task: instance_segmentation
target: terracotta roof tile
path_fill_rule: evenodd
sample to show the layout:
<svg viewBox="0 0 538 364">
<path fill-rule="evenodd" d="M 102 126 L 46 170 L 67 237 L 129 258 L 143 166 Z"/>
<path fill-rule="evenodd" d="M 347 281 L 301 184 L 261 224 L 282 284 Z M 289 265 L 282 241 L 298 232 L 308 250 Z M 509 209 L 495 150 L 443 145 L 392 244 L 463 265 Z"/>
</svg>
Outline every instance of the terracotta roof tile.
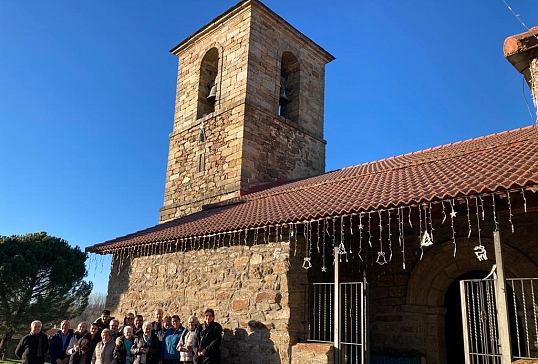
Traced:
<svg viewBox="0 0 538 364">
<path fill-rule="evenodd" d="M 369 211 L 500 190 L 538 184 L 538 126 L 519 129 L 451 144 L 329 172 L 318 176 L 289 183 L 235 198 L 215 207 L 87 248 L 91 252 L 103 252 L 134 245 L 170 241 L 183 238 L 306 220 L 363 211 Z"/>
</svg>

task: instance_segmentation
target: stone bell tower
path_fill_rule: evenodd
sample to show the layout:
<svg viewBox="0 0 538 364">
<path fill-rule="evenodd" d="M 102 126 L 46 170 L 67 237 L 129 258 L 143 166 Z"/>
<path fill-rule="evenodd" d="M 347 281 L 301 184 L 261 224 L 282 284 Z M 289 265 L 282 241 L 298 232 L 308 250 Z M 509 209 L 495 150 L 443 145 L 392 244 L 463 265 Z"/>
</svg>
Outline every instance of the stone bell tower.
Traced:
<svg viewBox="0 0 538 364">
<path fill-rule="evenodd" d="M 204 205 L 217 203 L 249 192 L 253 187 L 278 180 L 287 180 L 308 177 L 323 173 L 325 169 L 325 141 L 323 135 L 324 97 L 324 67 L 335 58 L 264 5 L 259 0 L 243 0 L 186 39 L 170 51 L 179 58 L 174 124 L 171 134 L 165 188 L 164 204 L 160 211 L 160 223 L 201 210 Z"/>
</svg>

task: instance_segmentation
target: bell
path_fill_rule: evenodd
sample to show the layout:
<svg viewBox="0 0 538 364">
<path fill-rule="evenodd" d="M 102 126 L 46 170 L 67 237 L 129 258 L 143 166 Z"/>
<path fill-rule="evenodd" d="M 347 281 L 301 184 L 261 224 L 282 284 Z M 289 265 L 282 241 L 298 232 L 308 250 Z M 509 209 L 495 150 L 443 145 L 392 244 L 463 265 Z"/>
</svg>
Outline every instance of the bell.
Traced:
<svg viewBox="0 0 538 364">
<path fill-rule="evenodd" d="M 211 103 L 215 102 L 216 99 L 217 87 L 214 81 L 209 84 L 210 92 L 208 96 L 207 97 L 207 101 Z"/>
<path fill-rule="evenodd" d="M 285 105 L 289 103 L 289 100 L 286 94 L 286 90 L 287 82 L 284 77 L 281 77 L 280 82 L 279 104 L 280 105 Z"/>
</svg>

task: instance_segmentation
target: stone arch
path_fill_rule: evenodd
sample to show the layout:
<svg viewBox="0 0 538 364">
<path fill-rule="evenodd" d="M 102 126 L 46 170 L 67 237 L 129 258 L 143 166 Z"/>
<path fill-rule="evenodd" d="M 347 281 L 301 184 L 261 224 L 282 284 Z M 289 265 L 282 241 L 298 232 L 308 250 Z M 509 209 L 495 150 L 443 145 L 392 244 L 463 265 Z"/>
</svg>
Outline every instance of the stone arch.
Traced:
<svg viewBox="0 0 538 364">
<path fill-rule="evenodd" d="M 221 72 L 219 72 L 220 67 L 220 63 L 222 53 L 217 46 L 212 46 L 203 54 L 199 69 L 197 113 L 197 119 L 214 112 L 216 103 L 220 98 L 220 77 Z M 208 99 L 213 84 L 216 88 L 217 96 L 212 100 Z"/>
<path fill-rule="evenodd" d="M 425 316 L 426 332 L 430 333 L 424 336 L 424 344 L 429 363 L 446 364 L 446 357 L 445 325 L 444 323 L 446 311 L 444 304 L 445 295 L 451 283 L 466 272 L 479 270 L 490 271 L 495 262 L 493 238 L 482 238 L 481 242 L 486 248 L 488 255 L 488 261 L 479 261 L 472 250 L 474 246 L 478 245 L 478 239 L 473 237 L 469 239 L 463 238 L 457 238 L 457 253 L 454 258 L 454 245 L 449 241 L 432 247 L 416 265 L 412 271 L 408 283 L 406 301 L 409 308 L 415 312 L 423 312 Z M 502 244 L 505 277 L 537 277 L 538 267 L 526 255 L 509 245 Z"/>
<path fill-rule="evenodd" d="M 449 241 L 435 246 L 424 254 L 423 259 L 417 263 L 412 272 L 409 280 L 406 300 L 408 305 L 421 305 L 431 307 L 444 307 L 444 294 L 454 279 L 469 271 L 476 270 L 490 270 L 495 262 L 493 239 L 485 238 L 480 239 L 488 252 L 488 260 L 480 262 L 471 250 L 479 241 L 475 238 L 457 238 L 457 244 L 459 251 L 454 258 L 454 245 Z M 502 244 L 503 256 L 506 277 L 535 277 L 538 273 L 538 267 L 525 255 L 509 245 Z M 465 253 L 461 253 L 461 249 L 466 249 Z"/>
<path fill-rule="evenodd" d="M 280 94 L 281 87 L 284 87 L 287 98 L 289 101 L 286 103 L 279 103 L 279 115 L 287 119 L 299 123 L 300 104 L 301 72 L 300 62 L 296 55 L 292 51 L 286 50 L 281 53 L 280 64 L 280 71 L 279 78 L 280 82 L 279 93 Z"/>
</svg>

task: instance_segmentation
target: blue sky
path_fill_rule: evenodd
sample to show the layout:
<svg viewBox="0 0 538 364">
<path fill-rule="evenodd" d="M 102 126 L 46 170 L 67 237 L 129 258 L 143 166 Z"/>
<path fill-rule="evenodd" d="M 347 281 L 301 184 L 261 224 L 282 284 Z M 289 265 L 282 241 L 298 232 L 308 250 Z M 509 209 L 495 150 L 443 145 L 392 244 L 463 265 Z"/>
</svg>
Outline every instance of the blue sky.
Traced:
<svg viewBox="0 0 538 364">
<path fill-rule="evenodd" d="M 172 130 L 177 69 L 177 58 L 167 51 L 237 2 L 233 0 L 182 1 L 178 0 L 141 1 L 1 0 L 0 5 L 0 236 L 45 231 L 82 248 L 155 225 L 163 202 L 169 134 Z M 337 58 L 326 67 L 325 135 L 327 142 L 327 171 L 533 124 L 525 99 L 534 111 L 529 90 L 523 86 L 522 76 L 503 58 L 502 47 L 505 38 L 526 30 L 501 0 L 334 0 L 330 2 L 315 0 L 265 0 L 265 4 Z M 538 8 L 535 0 L 506 0 L 527 26 L 538 26 Z M 110 260 L 92 257 L 89 276 L 99 292 L 106 292 Z"/>
</svg>

